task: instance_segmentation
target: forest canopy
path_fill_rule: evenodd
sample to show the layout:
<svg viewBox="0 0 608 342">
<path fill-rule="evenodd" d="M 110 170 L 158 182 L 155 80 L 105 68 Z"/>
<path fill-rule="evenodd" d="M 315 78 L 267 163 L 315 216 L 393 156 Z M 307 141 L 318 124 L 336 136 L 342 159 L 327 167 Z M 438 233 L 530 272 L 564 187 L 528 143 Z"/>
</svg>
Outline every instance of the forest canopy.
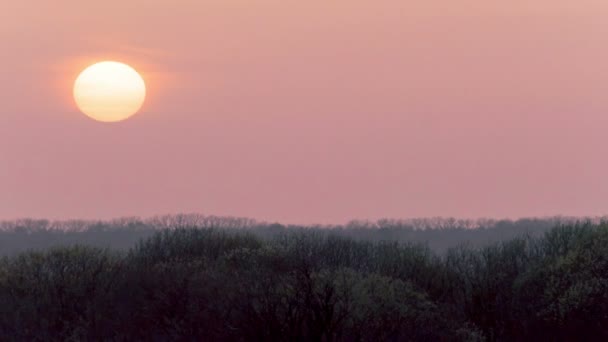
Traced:
<svg viewBox="0 0 608 342">
<path fill-rule="evenodd" d="M 6 250 L 12 241 L 2 238 L 4 256 L 0 261 L 0 340 L 135 340 L 160 341 L 221 340 L 308 341 L 449 340 L 459 341 L 562 340 L 605 340 L 608 335 L 608 226 L 607 222 L 559 222 L 548 220 L 494 222 L 491 227 L 450 225 L 452 221 L 425 221 L 449 226 L 420 227 L 398 222 L 353 223 L 342 227 L 288 227 L 239 219 L 220 219 L 194 223 L 166 218 L 151 229 L 151 223 L 135 220 L 56 227 L 46 221 L 4 222 L 2 235 L 26 244 L 28 238 L 38 244 Z M 106 236 L 107 247 L 91 244 L 100 236 Z M 114 240 L 123 238 L 128 241 L 118 245 Z"/>
</svg>

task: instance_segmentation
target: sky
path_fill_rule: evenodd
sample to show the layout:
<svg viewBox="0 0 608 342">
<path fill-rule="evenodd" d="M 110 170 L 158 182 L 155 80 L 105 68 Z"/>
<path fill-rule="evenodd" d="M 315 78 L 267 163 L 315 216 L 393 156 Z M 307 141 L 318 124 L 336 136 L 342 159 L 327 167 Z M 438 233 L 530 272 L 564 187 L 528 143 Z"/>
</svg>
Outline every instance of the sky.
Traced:
<svg viewBox="0 0 608 342">
<path fill-rule="evenodd" d="M 608 215 L 608 43 L 608 3 L 604 0 L 522 0 L 507 1 L 453 0 L 260 0 L 134 1 L 25 0 L 0 3 L 0 219 L 33 218 L 66 219 L 102 219 L 187 212 L 236 216 L 289 223 L 343 223 L 351 219 L 405 218 L 435 216 L 467 218 L 511 218 L 560 215 Z M 98 123 L 78 111 L 72 97 L 73 81 L 86 66 L 104 60 L 122 61 L 139 70 L 149 89 L 142 111 L 124 122 Z"/>
</svg>

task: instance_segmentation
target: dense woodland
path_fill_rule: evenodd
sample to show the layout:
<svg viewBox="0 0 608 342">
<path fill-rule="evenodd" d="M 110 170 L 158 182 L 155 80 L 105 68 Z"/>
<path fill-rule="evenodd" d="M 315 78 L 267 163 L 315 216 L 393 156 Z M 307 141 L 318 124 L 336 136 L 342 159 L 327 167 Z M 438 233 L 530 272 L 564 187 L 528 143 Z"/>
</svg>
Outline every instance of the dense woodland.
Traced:
<svg viewBox="0 0 608 342">
<path fill-rule="evenodd" d="M 0 262 L 0 340 L 5 341 L 137 341 L 384 341 L 421 340 L 425 341 L 608 340 L 608 224 L 600 220 L 580 222 L 562 218 L 515 221 L 463 221 L 444 219 L 366 222 L 355 222 L 339 227 L 288 227 L 245 220 L 185 215 L 143 220 L 128 219 L 110 222 L 58 222 L 26 220 L 2 223 L 0 239 L 3 256 Z"/>
</svg>

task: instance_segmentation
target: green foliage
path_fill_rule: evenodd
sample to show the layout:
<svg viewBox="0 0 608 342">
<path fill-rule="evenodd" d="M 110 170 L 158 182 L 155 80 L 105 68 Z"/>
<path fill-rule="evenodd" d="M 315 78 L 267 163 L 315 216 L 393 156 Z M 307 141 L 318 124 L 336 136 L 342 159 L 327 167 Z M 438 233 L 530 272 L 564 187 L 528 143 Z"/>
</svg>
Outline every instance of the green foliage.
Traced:
<svg viewBox="0 0 608 342">
<path fill-rule="evenodd" d="M 82 341 L 91 340 L 140 341 L 430 341 L 591 340 L 608 340 L 608 223 L 558 226 L 539 238 L 529 235 L 480 247 L 460 246 L 438 255 L 425 245 L 398 242 L 351 239 L 314 230 L 279 230 L 266 239 L 238 229 L 196 228 L 184 227 L 160 231 L 123 253 L 93 247 L 75 246 L 28 252 L 0 259 L 0 341 Z"/>
<path fill-rule="evenodd" d="M 564 245 L 569 247 L 561 249 L 559 253 L 553 253 L 542 269 L 532 276 L 541 277 L 545 285 L 542 294 L 541 308 L 538 312 L 538 316 L 548 324 L 562 327 L 560 337 L 580 338 L 584 337 L 608 339 L 608 225 L 604 224 L 593 230 L 588 225 L 584 231 L 580 227 L 575 227 L 572 232 L 564 234 L 569 237 Z"/>
</svg>

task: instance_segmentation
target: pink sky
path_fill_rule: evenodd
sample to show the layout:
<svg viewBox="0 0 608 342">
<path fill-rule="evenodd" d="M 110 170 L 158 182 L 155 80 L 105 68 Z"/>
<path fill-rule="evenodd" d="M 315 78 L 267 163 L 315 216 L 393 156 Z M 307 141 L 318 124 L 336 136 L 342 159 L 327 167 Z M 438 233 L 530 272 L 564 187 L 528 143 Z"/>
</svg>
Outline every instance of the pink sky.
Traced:
<svg viewBox="0 0 608 342">
<path fill-rule="evenodd" d="M 241 216 L 292 223 L 340 223 L 356 218 L 444 216 L 513 218 L 552 215 L 601 215 L 608 214 L 608 3 L 604 0 L 525 0 L 505 1 L 469 0 L 331 0 L 91 1 L 71 0 L 49 1 L 3 1 L 0 11 L 0 218 L 104 218 L 186 212 Z M 71 97 L 72 83 L 80 71 L 91 63 L 108 59 L 126 62 L 140 71 L 148 84 L 148 98 L 141 113 L 119 124 L 100 124 L 78 112 Z"/>
</svg>

